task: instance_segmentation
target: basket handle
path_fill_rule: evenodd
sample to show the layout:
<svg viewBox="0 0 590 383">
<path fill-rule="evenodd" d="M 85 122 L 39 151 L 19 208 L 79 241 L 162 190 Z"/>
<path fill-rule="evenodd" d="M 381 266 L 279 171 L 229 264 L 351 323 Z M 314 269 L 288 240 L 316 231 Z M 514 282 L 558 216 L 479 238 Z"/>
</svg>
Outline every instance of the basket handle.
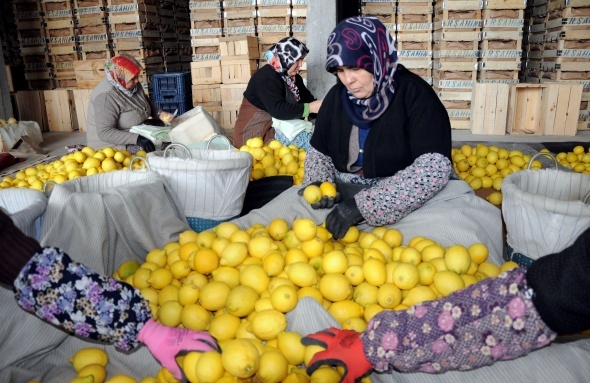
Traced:
<svg viewBox="0 0 590 383">
<path fill-rule="evenodd" d="M 134 156 L 131 160 L 129 166 L 129 170 L 133 170 L 133 165 L 136 159 L 137 160 L 143 160 L 145 164 L 148 171 L 151 171 L 151 167 L 150 167 L 149 163 L 146 158 L 139 156 Z"/>
<path fill-rule="evenodd" d="M 172 143 L 166 147 L 163 154 L 163 158 L 166 158 L 168 151 L 171 147 L 180 147 L 184 149 L 187 152 L 189 159 L 192 159 L 192 154 L 188 147 L 182 144 L 176 143 Z"/>
<path fill-rule="evenodd" d="M 555 170 L 558 170 L 558 162 L 555 155 L 552 153 L 539 152 L 532 156 L 530 160 L 529 161 L 527 168 L 529 170 L 531 169 L 531 165 L 534 159 L 542 155 L 545 156 L 549 157 L 554 160 L 553 161 L 555 166 Z"/>
<path fill-rule="evenodd" d="M 217 134 L 216 134 L 209 139 L 206 146 L 206 149 L 210 149 L 210 146 L 213 141 L 218 138 L 220 138 L 224 140 L 227 144 L 228 146 L 227 150 L 230 150 L 232 146 L 231 143 L 227 137 L 223 135 Z"/>
</svg>

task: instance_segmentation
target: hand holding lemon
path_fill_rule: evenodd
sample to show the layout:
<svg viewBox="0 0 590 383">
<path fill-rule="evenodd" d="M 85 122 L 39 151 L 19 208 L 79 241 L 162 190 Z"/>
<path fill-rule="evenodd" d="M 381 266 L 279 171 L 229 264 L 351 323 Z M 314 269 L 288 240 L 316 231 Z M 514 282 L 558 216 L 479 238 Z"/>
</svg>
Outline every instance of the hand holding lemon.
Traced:
<svg viewBox="0 0 590 383">
<path fill-rule="evenodd" d="M 313 209 L 330 209 L 340 201 L 340 194 L 333 183 L 328 181 L 323 182 L 317 181 L 310 184 L 306 187 L 299 190 L 298 194 L 303 196 L 306 202 L 307 202 L 311 205 Z"/>
</svg>

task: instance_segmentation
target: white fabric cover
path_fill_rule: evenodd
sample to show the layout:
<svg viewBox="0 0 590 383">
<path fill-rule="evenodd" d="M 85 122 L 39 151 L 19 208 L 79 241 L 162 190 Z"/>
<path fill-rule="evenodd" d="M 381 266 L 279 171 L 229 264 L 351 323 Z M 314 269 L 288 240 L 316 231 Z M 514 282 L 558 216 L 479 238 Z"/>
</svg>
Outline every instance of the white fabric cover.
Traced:
<svg viewBox="0 0 590 383">
<path fill-rule="evenodd" d="M 0 190 L 0 207 L 9 213 L 15 225 L 28 236 L 40 240 L 42 219 L 47 205 L 47 198 L 44 193 L 33 189 L 23 188 L 9 188 Z"/>
</svg>

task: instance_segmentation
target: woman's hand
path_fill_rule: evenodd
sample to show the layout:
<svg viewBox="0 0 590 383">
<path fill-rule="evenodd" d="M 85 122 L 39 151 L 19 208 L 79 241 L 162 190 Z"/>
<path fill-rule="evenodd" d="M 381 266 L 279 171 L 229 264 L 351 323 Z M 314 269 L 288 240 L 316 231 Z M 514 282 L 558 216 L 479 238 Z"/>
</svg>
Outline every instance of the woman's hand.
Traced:
<svg viewBox="0 0 590 383">
<path fill-rule="evenodd" d="M 309 107 L 310 113 L 315 113 L 317 114 L 322 104 L 322 101 L 324 100 L 317 100 L 310 103 L 309 102 Z"/>
</svg>

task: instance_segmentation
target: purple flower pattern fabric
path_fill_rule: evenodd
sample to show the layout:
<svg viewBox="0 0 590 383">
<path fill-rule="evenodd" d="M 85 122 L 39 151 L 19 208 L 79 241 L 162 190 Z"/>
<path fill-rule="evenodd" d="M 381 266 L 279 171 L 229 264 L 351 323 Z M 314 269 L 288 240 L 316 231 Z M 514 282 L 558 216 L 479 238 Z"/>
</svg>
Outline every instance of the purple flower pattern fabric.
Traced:
<svg viewBox="0 0 590 383">
<path fill-rule="evenodd" d="M 434 301 L 422 303 L 403 311 L 384 311 L 375 316 L 361 335 L 366 356 L 378 373 L 387 371 L 439 373 L 451 370 L 468 370 L 491 364 L 496 361 L 513 359 L 545 346 L 555 339 L 556 335 L 542 320 L 532 302 L 533 291 L 526 283 L 526 269 L 518 268 L 501 273 L 497 278 L 490 278 Z"/>
<path fill-rule="evenodd" d="M 26 264 L 14 282 L 15 297 L 19 306 L 46 321 L 62 328 L 78 336 L 114 344 L 119 349 L 127 351 L 138 346 L 137 334 L 142 327 L 152 316 L 147 302 L 133 286 L 96 273 L 84 265 L 73 261 L 69 256 L 60 249 L 52 247 L 46 247 Z"/>
</svg>

